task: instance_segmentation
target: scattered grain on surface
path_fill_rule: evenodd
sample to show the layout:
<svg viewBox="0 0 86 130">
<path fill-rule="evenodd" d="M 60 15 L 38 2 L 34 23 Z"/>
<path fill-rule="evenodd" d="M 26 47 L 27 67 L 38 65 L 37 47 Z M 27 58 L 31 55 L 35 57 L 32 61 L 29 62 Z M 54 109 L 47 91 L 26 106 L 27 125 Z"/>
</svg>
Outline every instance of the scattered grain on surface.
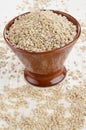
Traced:
<svg viewBox="0 0 86 130">
<path fill-rule="evenodd" d="M 77 130 L 82 128 L 84 124 L 85 119 L 84 118 L 86 114 L 86 112 L 84 108 L 85 105 L 86 107 L 86 93 L 85 95 L 86 88 L 80 87 L 74 87 L 73 89 L 69 90 L 67 90 L 67 94 L 65 95 L 67 99 L 71 104 L 71 106 L 70 107 L 66 109 L 64 105 L 60 104 L 58 104 L 59 99 L 62 99 L 64 95 L 63 90 L 62 92 L 62 87 L 60 86 L 59 85 L 52 88 L 44 89 L 37 89 L 31 86 L 32 85 L 27 85 L 25 86 L 19 87 L 14 89 L 7 86 L 4 87 L 4 90 L 5 94 L 0 94 L 0 119 L 4 121 L 8 125 L 4 125 L 0 128 L 3 130 L 11 130 L 19 129 L 24 130 L 22 129 L 29 130 L 27 129 L 35 130 L 33 129 L 41 130 L 41 129 L 45 130 L 50 129 L 55 130 L 53 129 L 60 130 L 68 130 L 72 130 L 76 129 Z M 37 102 L 37 104 L 33 111 L 31 116 L 24 116 L 23 113 L 25 113 L 23 110 L 23 107 L 27 109 L 29 113 L 30 105 L 30 101 L 29 103 L 27 99 L 30 99 L 29 98 Z M 69 111 L 71 115 L 70 117 L 65 117 L 65 113 L 68 111 Z M 62 93 L 59 98 L 58 98 L 57 94 Z M 9 111 L 12 110 L 13 112 Z M 55 98 L 52 97 L 57 97 Z M 54 101 L 54 105 L 53 103 Z"/>
</svg>

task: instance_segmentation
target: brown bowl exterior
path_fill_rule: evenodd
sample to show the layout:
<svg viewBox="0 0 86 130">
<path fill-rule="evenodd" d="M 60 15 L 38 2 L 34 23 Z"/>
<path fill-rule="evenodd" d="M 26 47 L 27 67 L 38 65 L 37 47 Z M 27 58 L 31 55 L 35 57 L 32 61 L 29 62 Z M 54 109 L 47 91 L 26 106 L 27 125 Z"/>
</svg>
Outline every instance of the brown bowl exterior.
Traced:
<svg viewBox="0 0 86 130">
<path fill-rule="evenodd" d="M 72 48 L 75 43 L 79 37 L 80 35 L 81 29 L 80 25 L 76 19 L 70 15 L 66 13 L 59 11 L 55 11 L 53 10 L 54 13 L 59 14 L 60 14 L 67 17 L 69 21 L 71 21 L 75 26 L 76 24 L 77 29 L 77 33 L 73 41 L 63 47 L 55 49 L 50 51 L 44 52 L 31 52 L 17 48 L 15 47 L 17 46 L 13 46 L 9 40 L 9 39 L 6 38 L 6 33 L 8 29 L 9 31 L 10 26 L 13 24 L 15 19 L 19 17 L 20 16 L 18 16 L 9 22 L 6 26 L 4 30 L 4 38 L 6 42 L 19 58 L 25 66 L 26 70 L 27 71 L 28 71 L 26 75 L 32 76 L 34 80 L 38 80 L 37 83 L 32 83 L 35 81 L 31 81 L 32 84 L 39 86 L 48 86 L 58 83 L 59 82 L 55 81 L 56 83 L 52 83 L 51 85 L 50 81 L 46 81 L 46 79 L 44 77 L 50 77 L 52 78 L 48 79 L 49 80 L 56 76 L 52 76 L 55 75 L 57 73 L 58 76 L 58 72 L 62 70 L 64 67 L 64 62 Z M 27 13 L 21 14 L 23 15 L 29 13 L 28 11 Z M 42 79 L 44 78 L 45 80 L 43 81 Z M 40 79 L 40 83 L 38 83 L 39 81 Z M 60 82 L 63 78 L 59 81 Z M 30 74 L 30 75 L 28 74 L 29 72 Z M 27 80 L 30 82 L 28 79 Z M 42 85 L 41 83 L 42 81 Z"/>
</svg>

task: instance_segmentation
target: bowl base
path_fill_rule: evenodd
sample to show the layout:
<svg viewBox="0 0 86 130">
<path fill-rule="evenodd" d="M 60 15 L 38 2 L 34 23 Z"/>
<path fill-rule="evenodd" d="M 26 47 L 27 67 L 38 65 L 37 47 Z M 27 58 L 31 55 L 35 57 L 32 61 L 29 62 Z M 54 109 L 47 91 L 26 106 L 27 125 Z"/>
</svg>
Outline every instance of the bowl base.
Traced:
<svg viewBox="0 0 86 130">
<path fill-rule="evenodd" d="M 29 72 L 26 68 L 24 71 L 24 76 L 27 81 L 31 84 L 35 86 L 44 87 L 49 87 L 59 83 L 60 82 L 65 78 L 66 74 L 66 69 L 64 66 L 63 68 L 56 73 L 55 73 L 51 75 L 44 75 L 36 74 Z"/>
</svg>

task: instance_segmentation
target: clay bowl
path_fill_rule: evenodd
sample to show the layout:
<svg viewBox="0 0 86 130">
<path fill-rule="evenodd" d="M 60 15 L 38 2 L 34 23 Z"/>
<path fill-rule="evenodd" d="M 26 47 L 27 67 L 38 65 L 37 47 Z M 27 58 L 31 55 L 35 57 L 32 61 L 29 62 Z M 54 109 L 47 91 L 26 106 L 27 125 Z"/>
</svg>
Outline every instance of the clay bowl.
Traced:
<svg viewBox="0 0 86 130">
<path fill-rule="evenodd" d="M 64 63 L 67 57 L 73 46 L 79 37 L 80 35 L 81 29 L 80 25 L 76 19 L 70 15 L 66 13 L 59 11 L 57 11 L 53 10 L 54 13 L 59 14 L 60 14 L 67 17 L 69 21 L 71 21 L 75 26 L 76 24 L 77 32 L 77 33 L 73 40 L 68 44 L 63 47 L 55 49 L 50 51 L 44 52 L 31 52 L 17 48 L 15 47 L 17 46 L 13 46 L 11 42 L 6 37 L 7 30 L 9 30 L 10 26 L 13 24 L 15 19 L 19 17 L 20 16 L 18 16 L 13 19 L 6 25 L 3 33 L 4 37 L 4 38 L 6 42 L 9 46 L 19 58 L 25 66 L 24 75 L 25 79 L 30 83 L 36 86 L 45 87 L 54 85 L 60 82 L 65 78 L 66 74 L 66 69 L 64 65 Z M 31 12 L 26 12 L 28 13 L 21 14 L 23 15 Z"/>
</svg>

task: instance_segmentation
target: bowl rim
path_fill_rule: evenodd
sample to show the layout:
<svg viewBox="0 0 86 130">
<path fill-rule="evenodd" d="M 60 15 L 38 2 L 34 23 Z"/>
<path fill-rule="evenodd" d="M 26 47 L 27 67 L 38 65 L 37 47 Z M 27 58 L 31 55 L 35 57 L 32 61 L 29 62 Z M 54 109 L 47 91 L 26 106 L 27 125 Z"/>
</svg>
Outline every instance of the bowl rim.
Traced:
<svg viewBox="0 0 86 130">
<path fill-rule="evenodd" d="M 60 52 L 58 51 L 62 51 L 62 50 L 67 48 L 74 44 L 78 39 L 81 33 L 81 27 L 79 23 L 76 19 L 77 18 L 75 18 L 69 14 L 62 11 L 54 10 L 50 10 L 48 9 L 47 11 L 52 11 L 57 14 L 61 14 L 63 16 L 67 17 L 67 19 L 73 23 L 73 22 L 74 21 L 77 23 L 75 24 L 74 24 L 77 28 L 77 32 L 73 40 L 67 44 L 59 48 L 57 48 L 50 50 L 41 52 L 31 51 L 19 48 L 20 47 L 15 47 L 17 46 L 12 44 L 12 43 L 6 36 L 7 31 L 11 26 L 14 22 L 15 19 L 19 19 L 17 18 L 26 14 L 31 13 L 30 11 L 28 12 L 23 13 L 15 17 L 8 22 L 5 27 L 3 32 L 3 36 L 6 42 L 9 46 L 14 48 L 15 50 L 23 53 L 38 54 L 44 54 L 51 53 L 56 51 Z M 47 10 L 40 10 L 42 11 L 46 11 Z M 74 20 L 73 21 L 71 21 L 70 19 Z"/>
</svg>

